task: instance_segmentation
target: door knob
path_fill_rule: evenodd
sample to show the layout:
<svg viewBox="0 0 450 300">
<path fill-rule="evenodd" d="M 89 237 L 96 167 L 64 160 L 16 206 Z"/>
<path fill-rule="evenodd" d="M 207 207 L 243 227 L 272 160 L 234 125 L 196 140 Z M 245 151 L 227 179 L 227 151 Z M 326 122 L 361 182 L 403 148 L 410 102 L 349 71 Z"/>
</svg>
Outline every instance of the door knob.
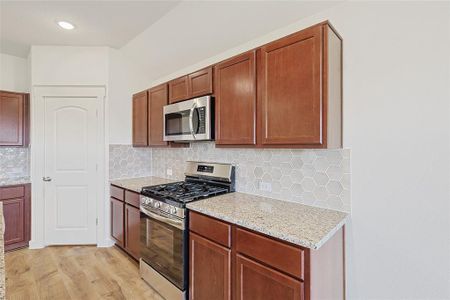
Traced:
<svg viewBox="0 0 450 300">
<path fill-rule="evenodd" d="M 43 177 L 43 179 L 42 177 L 43 181 L 50 182 L 52 180 L 51 177 Z"/>
</svg>

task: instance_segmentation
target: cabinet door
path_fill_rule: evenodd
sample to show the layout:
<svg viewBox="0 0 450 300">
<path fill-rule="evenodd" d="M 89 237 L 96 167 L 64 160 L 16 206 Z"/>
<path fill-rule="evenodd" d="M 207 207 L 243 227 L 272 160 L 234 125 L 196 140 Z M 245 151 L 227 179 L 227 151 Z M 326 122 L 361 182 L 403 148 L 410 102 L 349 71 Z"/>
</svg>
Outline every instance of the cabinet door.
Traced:
<svg viewBox="0 0 450 300">
<path fill-rule="evenodd" d="M 140 213 L 139 209 L 127 204 L 125 207 L 125 249 L 136 259 L 140 259 Z"/>
<path fill-rule="evenodd" d="M 215 84 L 216 106 L 216 144 L 221 145 L 252 145 L 256 143 L 255 133 L 256 111 L 256 87 L 255 64 L 255 52 L 251 51 L 238 56 L 218 64 L 215 68 Z"/>
<path fill-rule="evenodd" d="M 209 67 L 190 74 L 188 76 L 189 98 L 200 97 L 208 94 L 212 94 L 213 90 L 213 74 L 212 67 Z"/>
<path fill-rule="evenodd" d="M 299 32 L 263 46 L 258 53 L 258 83 L 259 87 L 258 106 L 261 124 L 260 129 L 261 144 L 266 145 L 322 145 L 323 118 L 322 113 L 324 109 L 322 98 L 322 50 L 323 46 L 322 37 L 322 26 L 318 25 Z"/>
<path fill-rule="evenodd" d="M 113 239 L 114 239 L 119 246 L 124 246 L 124 202 L 117 200 L 113 198 L 110 198 L 111 212 L 111 235 Z"/>
<path fill-rule="evenodd" d="M 269 268 L 238 254 L 236 258 L 236 300 L 276 300 L 280 299 L 287 300 L 304 300 L 303 282 L 294 279 L 273 269 Z"/>
<path fill-rule="evenodd" d="M 25 102 L 25 95 L 5 92 L 0 92 L 0 146 L 25 146 L 25 121 L 26 117 Z"/>
<path fill-rule="evenodd" d="M 189 98 L 188 77 L 187 75 L 180 78 L 176 79 L 173 80 L 168 83 L 169 93 L 169 103 L 172 103 L 188 99 Z"/>
<path fill-rule="evenodd" d="M 169 143 L 163 141 L 163 134 L 164 136 L 163 127 L 163 106 L 167 105 L 168 99 L 167 84 L 164 84 L 153 88 L 149 90 L 149 97 L 148 114 L 149 118 L 148 125 L 148 141 L 150 146 L 165 146 Z"/>
<path fill-rule="evenodd" d="M 231 299 L 231 250 L 217 244 L 201 237 L 193 233 L 190 233 L 190 261 L 189 265 L 190 271 L 190 300 L 210 300 Z"/>
<path fill-rule="evenodd" d="M 20 244 L 24 243 L 26 239 L 25 228 L 25 198 L 16 198 L 2 201 L 3 203 L 3 210 L 5 225 L 4 241 L 6 250 L 8 250 L 15 244 Z"/>
<path fill-rule="evenodd" d="M 147 112 L 148 110 L 147 91 L 144 91 L 137 94 L 133 95 L 133 100 L 132 107 L 133 105 L 132 126 L 132 138 L 133 146 L 148 146 L 147 136 L 148 120 Z"/>
</svg>

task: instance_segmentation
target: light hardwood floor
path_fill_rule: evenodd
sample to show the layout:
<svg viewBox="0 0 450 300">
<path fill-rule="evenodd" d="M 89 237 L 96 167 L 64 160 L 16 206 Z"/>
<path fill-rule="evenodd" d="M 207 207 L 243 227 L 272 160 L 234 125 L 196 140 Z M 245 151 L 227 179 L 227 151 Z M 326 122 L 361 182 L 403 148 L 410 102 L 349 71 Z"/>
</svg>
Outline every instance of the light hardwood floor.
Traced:
<svg viewBox="0 0 450 300">
<path fill-rule="evenodd" d="M 7 300 L 20 299 L 59 299 L 142 299 L 161 300 L 163 299 L 141 280 L 138 270 L 138 264 L 116 247 L 108 248 L 98 248 L 94 246 L 58 246 L 35 250 L 25 249 L 5 254 L 6 270 L 6 296 Z"/>
</svg>

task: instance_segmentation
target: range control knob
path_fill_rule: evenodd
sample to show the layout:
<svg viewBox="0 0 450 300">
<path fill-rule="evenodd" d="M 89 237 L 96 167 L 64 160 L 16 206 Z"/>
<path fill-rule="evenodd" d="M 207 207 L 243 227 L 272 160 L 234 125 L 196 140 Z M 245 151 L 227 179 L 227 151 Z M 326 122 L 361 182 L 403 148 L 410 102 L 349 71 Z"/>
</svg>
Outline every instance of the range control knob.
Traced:
<svg viewBox="0 0 450 300">
<path fill-rule="evenodd" d="M 146 198 L 144 200 L 144 204 L 148 205 L 150 203 L 150 199 Z"/>
<path fill-rule="evenodd" d="M 176 214 L 177 212 L 177 208 L 176 207 L 172 207 L 171 209 L 170 207 L 170 213 L 172 214 Z"/>
<path fill-rule="evenodd" d="M 154 208 L 159 208 L 160 207 L 160 203 L 158 202 L 156 202 L 153 204 Z"/>
</svg>

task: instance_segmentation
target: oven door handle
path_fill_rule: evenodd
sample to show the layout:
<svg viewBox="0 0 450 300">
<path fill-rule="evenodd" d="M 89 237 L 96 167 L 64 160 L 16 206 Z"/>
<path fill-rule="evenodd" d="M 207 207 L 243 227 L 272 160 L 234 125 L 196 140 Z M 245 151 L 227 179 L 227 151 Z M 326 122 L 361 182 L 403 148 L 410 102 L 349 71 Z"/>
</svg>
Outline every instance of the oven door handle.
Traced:
<svg viewBox="0 0 450 300">
<path fill-rule="evenodd" d="M 142 207 L 140 207 L 140 211 L 149 217 L 164 223 L 168 224 L 177 228 L 183 230 L 185 229 L 184 222 L 185 221 L 181 220 L 170 218 L 166 216 L 161 215 L 153 212 Z"/>
<path fill-rule="evenodd" d="M 194 110 L 197 108 L 197 104 L 194 102 L 190 110 L 189 117 L 189 126 L 190 132 L 194 139 L 195 141 L 196 137 L 196 136 L 194 132 L 193 117 Z"/>
</svg>

